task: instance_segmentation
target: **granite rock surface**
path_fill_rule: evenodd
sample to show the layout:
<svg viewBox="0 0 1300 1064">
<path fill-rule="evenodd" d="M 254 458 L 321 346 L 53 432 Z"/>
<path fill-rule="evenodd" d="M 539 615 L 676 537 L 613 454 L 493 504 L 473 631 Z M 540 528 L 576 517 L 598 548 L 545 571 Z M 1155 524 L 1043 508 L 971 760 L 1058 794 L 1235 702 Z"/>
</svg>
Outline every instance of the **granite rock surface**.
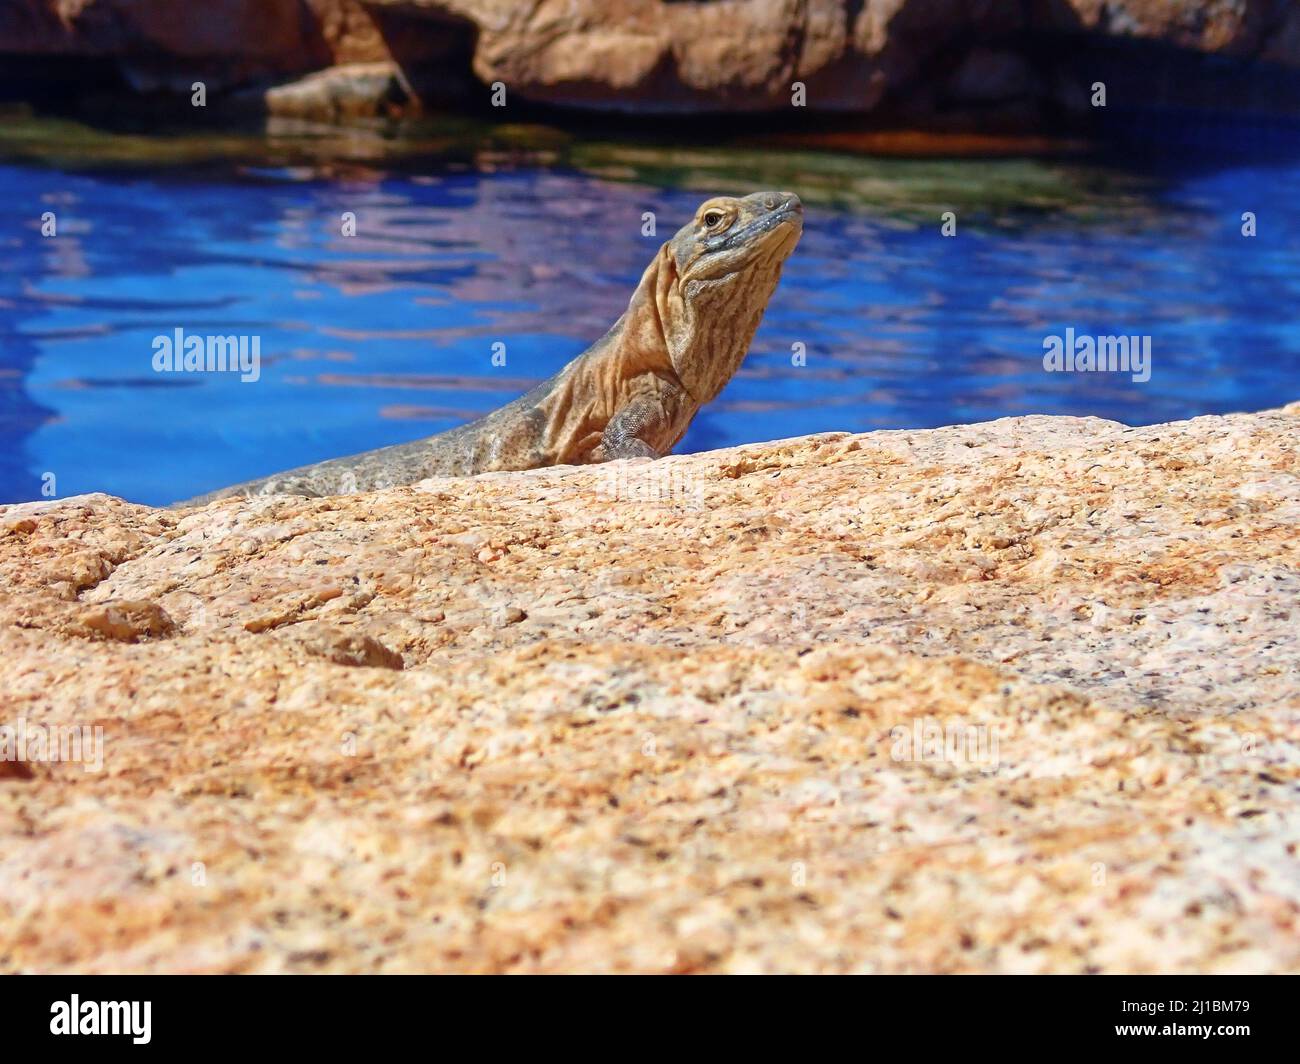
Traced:
<svg viewBox="0 0 1300 1064">
<path fill-rule="evenodd" d="M 1215 972 L 1300 970 L 1300 472 L 1300 403 L 1281 410 L 1132 429 L 1097 419 L 1029 417 L 937 430 L 824 435 L 662 460 L 501 474 L 325 499 L 226 500 L 201 509 L 167 512 L 100 495 L 0 508 L 0 908 L 0 971 L 157 972 Z"/>
</svg>

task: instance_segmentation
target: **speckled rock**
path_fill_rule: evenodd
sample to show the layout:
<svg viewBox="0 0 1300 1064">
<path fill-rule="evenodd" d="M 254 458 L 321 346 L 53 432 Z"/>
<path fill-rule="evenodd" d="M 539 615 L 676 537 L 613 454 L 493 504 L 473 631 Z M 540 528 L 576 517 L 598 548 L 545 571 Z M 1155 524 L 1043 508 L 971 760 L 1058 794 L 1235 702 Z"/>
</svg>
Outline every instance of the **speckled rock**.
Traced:
<svg viewBox="0 0 1300 1064">
<path fill-rule="evenodd" d="M 1096 972 L 1300 970 L 1300 464 L 1300 404 L 1285 410 L 1138 428 L 1092 419 L 1032 417 L 937 430 L 824 435 L 663 460 L 501 474 L 328 499 L 228 500 L 171 513 L 95 495 L 0 510 L 0 971 L 543 971 Z M 112 615 L 127 638 L 108 637 L 86 618 Z"/>
</svg>

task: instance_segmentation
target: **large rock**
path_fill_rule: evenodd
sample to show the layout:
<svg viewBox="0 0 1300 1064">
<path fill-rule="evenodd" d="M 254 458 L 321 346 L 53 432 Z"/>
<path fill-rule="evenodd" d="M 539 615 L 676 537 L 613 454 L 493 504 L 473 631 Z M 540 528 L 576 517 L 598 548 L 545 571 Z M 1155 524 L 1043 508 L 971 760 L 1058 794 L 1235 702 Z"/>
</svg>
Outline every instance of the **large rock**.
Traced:
<svg viewBox="0 0 1300 1064">
<path fill-rule="evenodd" d="M 377 58 L 380 48 L 373 21 L 357 0 L 212 0 L 203 4 L 178 4 L 168 0 L 5 0 L 5 21 L 0 28 L 0 51 L 13 55 L 25 54 L 170 58 L 174 61 L 217 59 L 272 70 L 306 70 L 332 60 L 346 61 Z"/>
<path fill-rule="evenodd" d="M 530 100 L 574 106 L 644 110 L 790 111 L 794 83 L 804 83 L 807 108 L 824 111 L 870 112 L 894 93 L 905 107 L 918 95 L 922 107 L 988 103 L 990 89 L 969 73 L 947 80 L 968 52 L 994 42 L 1000 58 L 990 76 L 1001 91 L 1011 82 L 1018 95 L 1071 106 L 1075 87 L 1057 83 L 1061 75 L 1083 74 L 1057 46 L 1047 55 L 1042 46 L 1056 38 L 1076 38 L 1084 43 L 1131 39 L 1180 49 L 1300 66 L 1300 11 L 1282 0 L 1252 0 L 1237 4 L 1175 0 L 910 0 L 721 0 L 709 4 L 656 0 L 366 0 L 372 9 L 461 18 L 478 28 L 473 71 L 484 83 L 501 82 Z M 1033 64 L 1045 69 L 1032 78 L 1023 67 Z"/>
<path fill-rule="evenodd" d="M 420 26 L 420 42 L 403 35 L 400 17 L 377 16 L 358 0 L 214 0 L 200 4 L 184 4 L 169 0 L 5 0 L 6 18 L 0 24 L 0 53 L 12 61 L 26 57 L 85 58 L 111 62 L 130 86 L 143 91 L 170 91 L 188 96 L 194 80 L 203 80 L 213 92 L 299 75 L 337 65 L 370 64 L 392 60 L 392 47 L 420 62 L 446 56 L 445 44 L 427 21 Z M 77 68 L 54 66 L 46 71 L 50 78 L 69 77 Z M 40 68 L 27 67 L 38 79 Z"/>
<path fill-rule="evenodd" d="M 0 35 L 0 57 L 87 56 L 109 62 L 135 89 L 185 92 L 200 77 L 217 90 L 286 79 L 338 65 L 337 77 L 267 99 L 268 109 L 298 115 L 316 99 L 321 117 L 352 116 L 359 108 L 338 101 L 374 94 L 371 113 L 389 113 L 393 85 L 375 81 L 373 63 L 400 66 L 418 98 L 487 97 L 485 86 L 500 82 L 519 100 L 574 107 L 648 112 L 736 111 L 793 113 L 794 85 L 803 84 L 807 111 L 892 114 L 936 120 L 955 111 L 1039 121 L 1087 106 L 1083 88 L 1097 78 L 1134 74 L 1128 103 L 1205 103 L 1196 86 L 1198 70 L 1177 63 L 1170 53 L 1208 54 L 1300 69 L 1300 9 L 1284 0 L 1241 1 L 1121 0 L 726 0 L 693 3 L 647 0 L 229 0 L 180 6 L 171 0 L 9 0 Z M 1242 106 L 1276 108 L 1298 96 L 1294 79 L 1261 92 L 1265 81 L 1241 67 L 1225 93 L 1219 71 L 1209 103 L 1240 96 Z M 1144 46 L 1110 61 L 1107 50 L 1128 40 Z M 47 79 L 68 75 L 57 65 L 44 71 Z"/>
<path fill-rule="evenodd" d="M 1132 429 L 1101 420 L 1032 417 L 940 430 L 828 435 L 643 463 L 491 475 L 332 499 L 231 500 L 176 513 L 97 496 L 0 508 L 0 730 L 0 741 L 85 738 L 76 761 L 0 761 L 0 970 L 157 971 L 1293 971 L 1300 967 L 1300 839 L 1295 800 L 1300 774 L 1300 476 L 1300 403 L 1286 410 Z"/>
</svg>

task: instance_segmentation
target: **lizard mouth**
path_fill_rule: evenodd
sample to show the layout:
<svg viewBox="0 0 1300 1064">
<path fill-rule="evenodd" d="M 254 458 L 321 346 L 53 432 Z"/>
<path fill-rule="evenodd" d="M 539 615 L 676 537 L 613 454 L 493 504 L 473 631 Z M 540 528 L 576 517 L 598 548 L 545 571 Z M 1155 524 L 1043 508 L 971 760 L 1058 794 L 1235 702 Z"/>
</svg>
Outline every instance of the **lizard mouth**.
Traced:
<svg viewBox="0 0 1300 1064">
<path fill-rule="evenodd" d="M 706 253 L 732 250 L 749 245 L 756 245 L 764 242 L 767 234 L 784 227 L 793 226 L 797 231 L 801 231 L 803 209 L 796 199 L 793 204 L 788 204 L 780 208 L 769 212 L 736 230 L 713 239 L 705 244 Z"/>
</svg>

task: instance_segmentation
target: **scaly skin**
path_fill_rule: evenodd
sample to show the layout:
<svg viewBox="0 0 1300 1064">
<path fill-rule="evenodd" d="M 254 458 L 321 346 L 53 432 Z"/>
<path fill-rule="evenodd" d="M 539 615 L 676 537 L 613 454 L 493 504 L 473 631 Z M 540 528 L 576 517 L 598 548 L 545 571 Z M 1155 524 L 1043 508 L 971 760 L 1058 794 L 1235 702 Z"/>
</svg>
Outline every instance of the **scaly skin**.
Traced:
<svg viewBox="0 0 1300 1064">
<path fill-rule="evenodd" d="M 700 407 L 714 398 L 739 368 L 788 257 L 802 233 L 802 206 L 796 195 L 762 191 L 743 198 L 719 197 L 703 202 L 693 220 L 662 246 L 644 273 L 625 313 L 602 338 L 547 381 L 519 398 L 473 422 L 428 438 L 322 462 L 223 489 L 178 505 L 196 505 L 235 495 L 289 494 L 319 496 L 410 484 L 431 476 L 453 476 L 640 457 L 657 458 L 672 451 Z"/>
</svg>

